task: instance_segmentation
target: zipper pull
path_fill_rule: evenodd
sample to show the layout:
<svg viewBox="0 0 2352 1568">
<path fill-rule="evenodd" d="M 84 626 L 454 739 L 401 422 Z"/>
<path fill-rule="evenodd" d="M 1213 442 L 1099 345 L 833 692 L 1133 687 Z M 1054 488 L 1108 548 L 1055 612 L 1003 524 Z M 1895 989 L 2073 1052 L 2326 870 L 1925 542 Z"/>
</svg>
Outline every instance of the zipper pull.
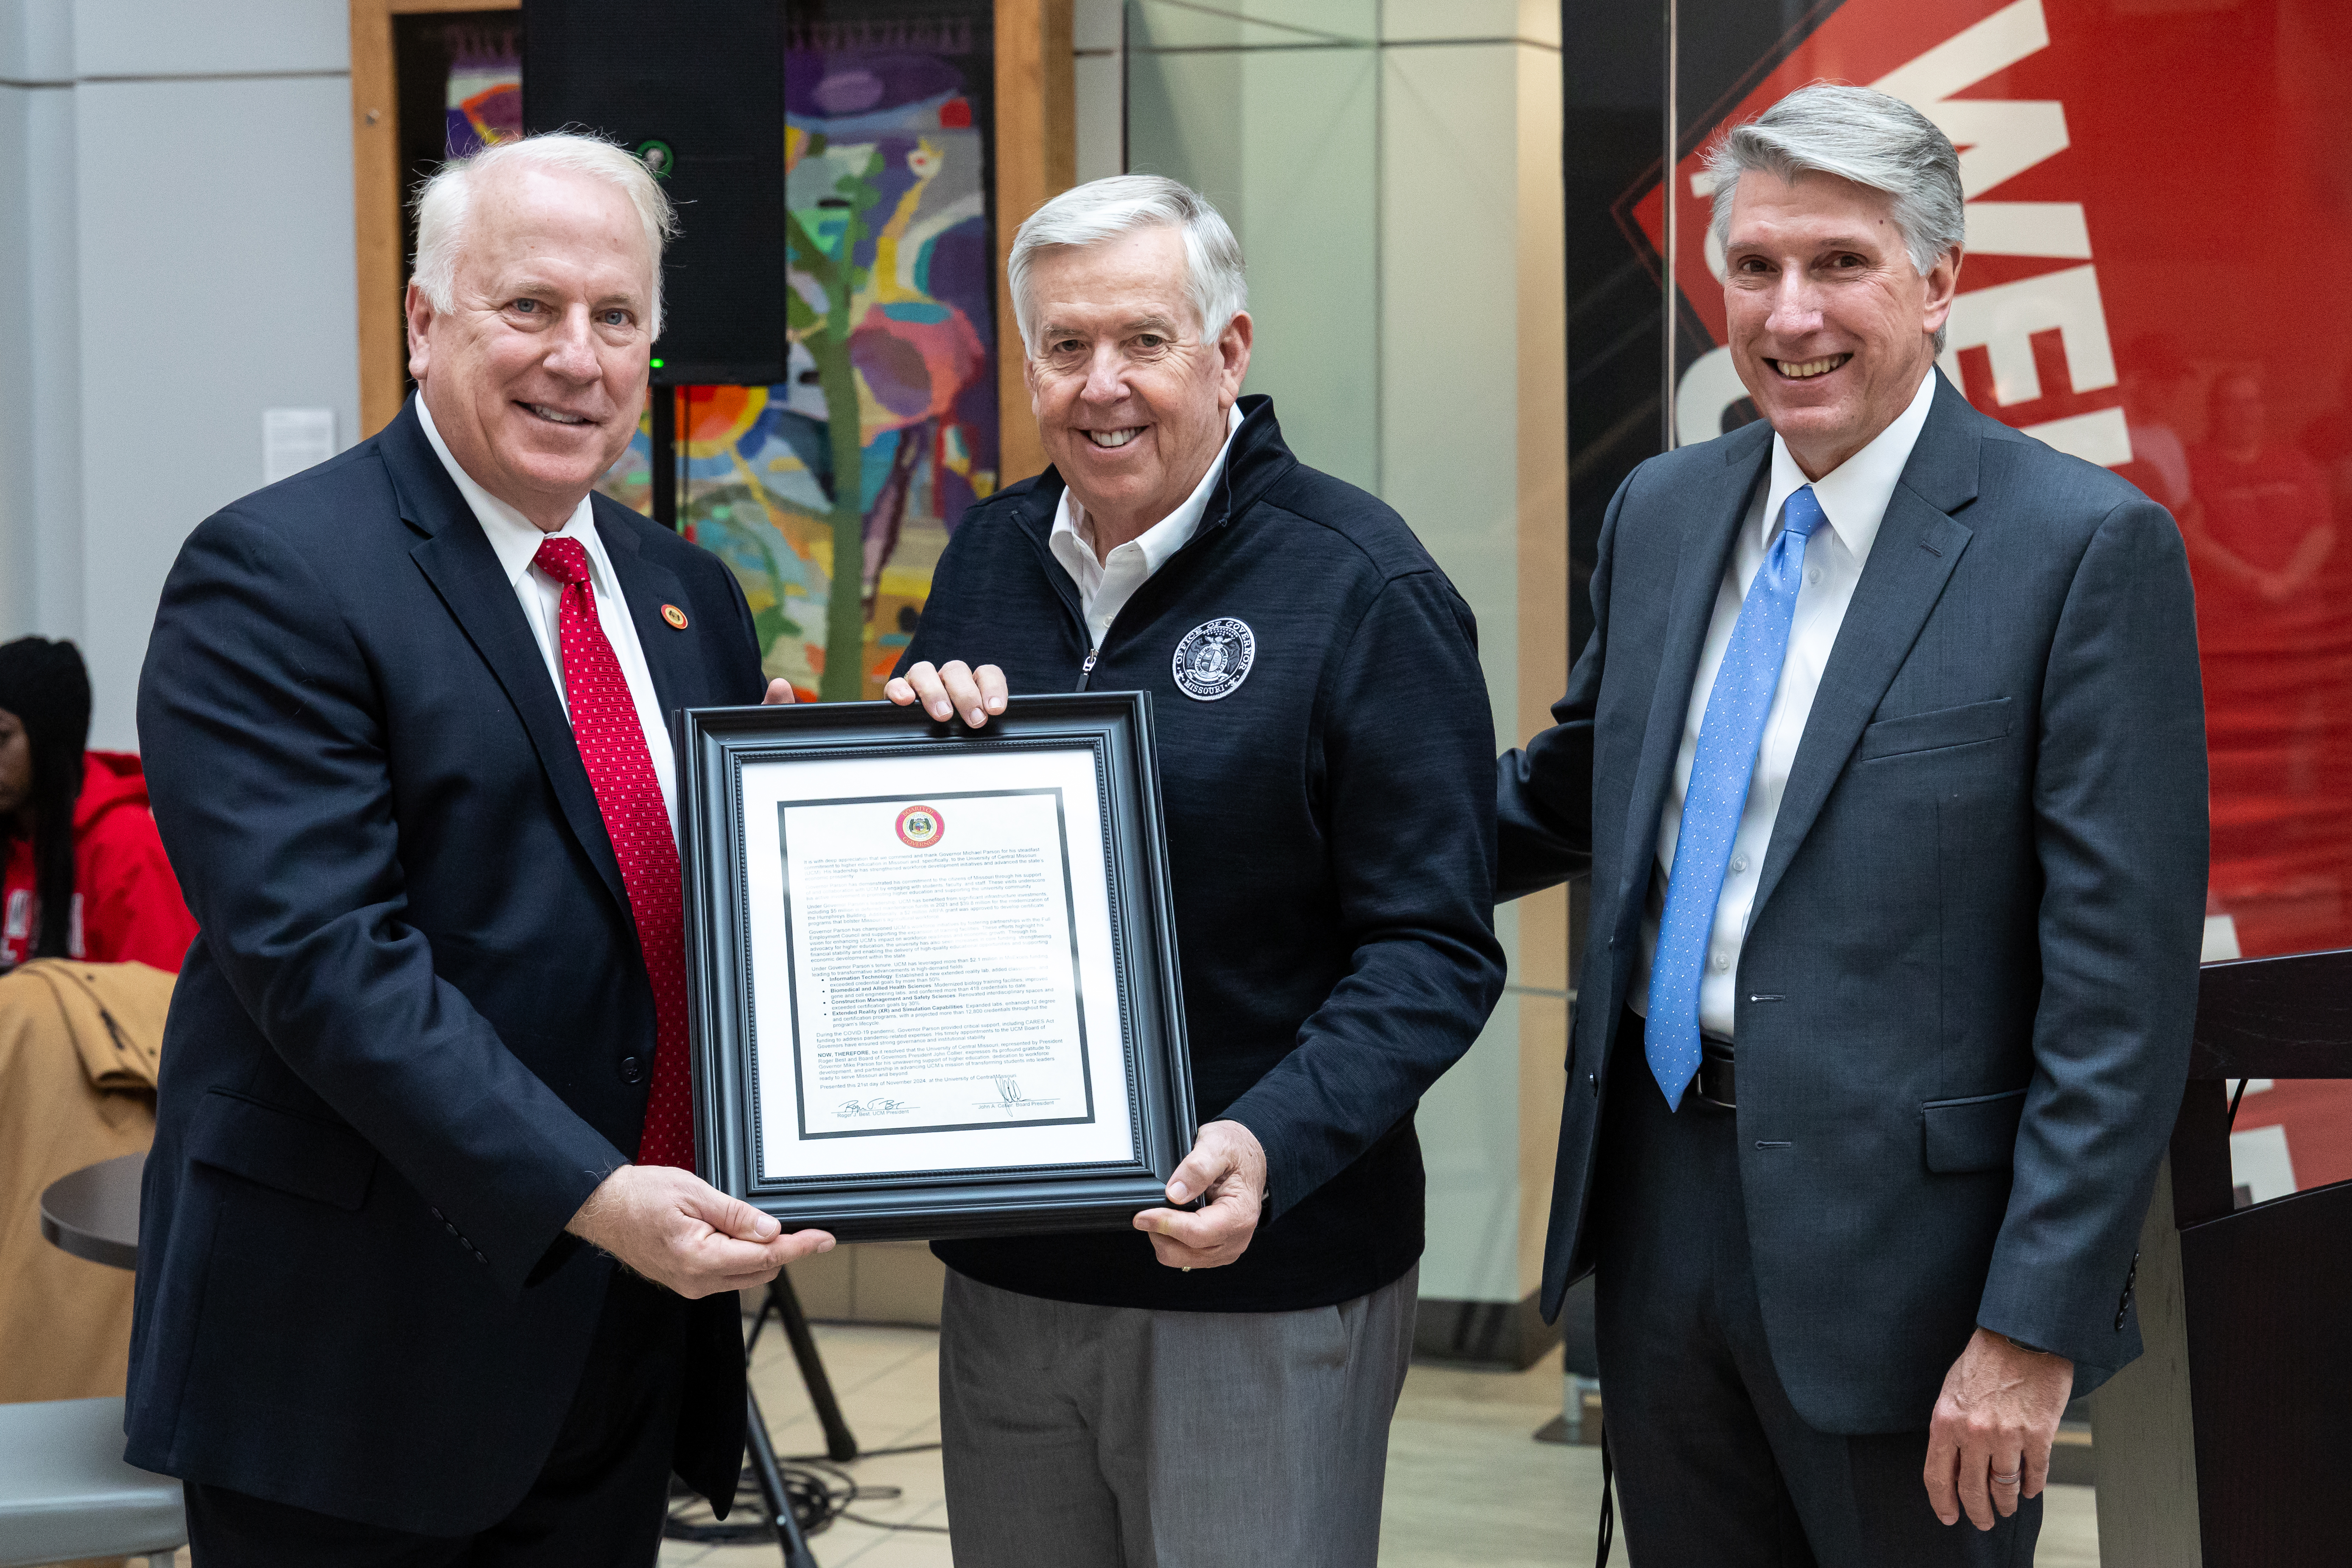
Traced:
<svg viewBox="0 0 2352 1568">
<path fill-rule="evenodd" d="M 1087 689 L 1091 672 L 1095 667 L 1099 656 L 1099 650 L 1097 647 L 1089 650 L 1083 663 L 1076 689 L 1080 690 Z"/>
</svg>

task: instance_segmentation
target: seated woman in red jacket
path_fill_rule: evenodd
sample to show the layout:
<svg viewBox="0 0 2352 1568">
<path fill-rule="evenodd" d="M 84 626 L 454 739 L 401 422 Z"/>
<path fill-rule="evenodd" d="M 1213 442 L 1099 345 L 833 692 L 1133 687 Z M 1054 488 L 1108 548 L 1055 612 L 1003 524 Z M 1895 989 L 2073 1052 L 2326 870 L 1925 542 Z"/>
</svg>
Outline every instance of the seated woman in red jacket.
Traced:
<svg viewBox="0 0 2352 1568">
<path fill-rule="evenodd" d="M 0 972 L 36 957 L 67 957 L 99 962 L 137 961 L 176 973 L 197 930 L 156 833 L 139 758 L 130 753 L 86 752 L 91 692 L 82 659 L 71 642 L 28 637 L 0 646 Z"/>
</svg>

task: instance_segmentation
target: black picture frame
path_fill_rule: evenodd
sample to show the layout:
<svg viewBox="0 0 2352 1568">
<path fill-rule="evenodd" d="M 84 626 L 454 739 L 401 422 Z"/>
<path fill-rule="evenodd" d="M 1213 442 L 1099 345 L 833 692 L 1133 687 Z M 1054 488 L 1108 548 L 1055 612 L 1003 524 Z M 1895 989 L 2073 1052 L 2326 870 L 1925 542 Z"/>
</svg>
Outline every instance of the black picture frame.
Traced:
<svg viewBox="0 0 2352 1568">
<path fill-rule="evenodd" d="M 1139 1211 L 1166 1204 L 1164 1188 L 1197 1131 L 1149 693 L 1094 691 L 1016 698 L 982 731 L 884 701 L 680 710 L 674 718 L 698 1173 L 713 1185 L 774 1215 L 789 1228 L 823 1228 L 845 1241 L 961 1237 L 1124 1227 Z M 758 1163 L 743 768 L 783 761 L 1083 749 L 1095 752 L 1119 1021 L 1137 1158 L 1119 1162 L 791 1177 L 761 1176 Z M 905 959 L 919 968 L 924 959 L 919 933 L 909 933 Z"/>
</svg>

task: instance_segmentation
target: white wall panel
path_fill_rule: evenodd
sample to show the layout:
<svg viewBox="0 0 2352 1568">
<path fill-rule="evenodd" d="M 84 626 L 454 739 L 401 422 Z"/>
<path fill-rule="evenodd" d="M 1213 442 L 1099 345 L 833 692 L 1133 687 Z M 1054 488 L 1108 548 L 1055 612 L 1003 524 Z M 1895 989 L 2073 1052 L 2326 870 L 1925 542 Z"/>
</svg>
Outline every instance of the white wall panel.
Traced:
<svg viewBox="0 0 2352 1568">
<path fill-rule="evenodd" d="M 29 423 L 34 389 L 29 377 L 5 368 L 24 364 L 30 357 L 32 293 L 27 284 L 31 239 L 25 216 L 28 199 L 26 147 L 34 89 L 0 84 L 0 641 L 11 638 L 29 628 L 34 615 L 33 471 Z M 0 76 L 5 76 L 6 61 L 0 58 Z"/>
<path fill-rule="evenodd" d="M 81 85 L 77 90 L 83 517 L 87 563 L 82 626 L 96 692 L 93 743 L 131 747 L 136 682 L 162 583 L 184 536 L 201 519 L 260 485 L 262 409 L 280 405 L 332 407 L 341 446 L 357 427 L 357 381 L 348 85 L 341 78 L 268 78 Z"/>
<path fill-rule="evenodd" d="M 74 37 L 76 71 L 81 78 L 233 76 L 283 72 L 349 70 L 349 7 L 341 0 L 75 0 Z"/>
<path fill-rule="evenodd" d="M 81 635 L 82 560 L 79 449 L 80 378 L 75 300 L 77 296 L 73 93 L 67 86 L 0 89 L 0 638 L 32 634 L 78 637 Z"/>
<path fill-rule="evenodd" d="M 73 76 L 73 0 L 0 0 L 0 82 L 63 81 Z"/>
</svg>

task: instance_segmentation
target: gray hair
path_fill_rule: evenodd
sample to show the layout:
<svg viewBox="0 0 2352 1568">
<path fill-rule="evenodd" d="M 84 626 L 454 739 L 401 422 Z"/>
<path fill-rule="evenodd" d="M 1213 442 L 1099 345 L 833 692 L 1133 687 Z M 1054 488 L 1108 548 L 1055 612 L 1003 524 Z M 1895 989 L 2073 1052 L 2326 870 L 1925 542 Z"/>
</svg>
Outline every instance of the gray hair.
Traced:
<svg viewBox="0 0 2352 1568">
<path fill-rule="evenodd" d="M 1768 172 L 1791 183 L 1802 173 L 1829 174 L 1892 196 L 1890 215 L 1914 266 L 1924 277 L 1947 252 L 1965 242 L 1964 194 L 1956 150 L 1943 132 L 1908 102 L 1874 89 L 1817 81 L 1783 97 L 1757 119 L 1730 128 L 1706 158 L 1706 170 L 1714 182 L 1712 227 L 1717 247 L 1727 247 L 1734 191 L 1744 172 Z M 1946 332 L 1939 328 L 1934 338 L 1937 353 L 1944 349 Z"/>
<path fill-rule="evenodd" d="M 1177 181 L 1154 174 L 1125 174 L 1098 179 L 1060 193 L 1020 225 L 1005 266 L 1017 326 L 1025 347 L 1034 353 L 1034 317 L 1026 285 L 1036 253 L 1047 247 L 1092 246 L 1139 227 L 1157 226 L 1177 228 L 1184 240 L 1187 291 L 1201 323 L 1202 342 L 1214 342 L 1246 303 L 1244 265 L 1239 244 L 1223 216 L 1205 197 Z"/>
<path fill-rule="evenodd" d="M 649 335 L 657 339 L 662 326 L 661 258 L 667 241 L 677 230 L 673 204 L 639 158 L 617 144 L 596 135 L 561 131 L 498 142 L 466 157 L 447 161 L 418 187 L 413 201 L 417 237 L 412 278 L 437 311 L 452 309 L 457 269 L 465 240 L 474 184 L 479 177 L 507 169 L 583 174 L 616 187 L 627 196 L 641 225 L 654 264 Z"/>
</svg>

